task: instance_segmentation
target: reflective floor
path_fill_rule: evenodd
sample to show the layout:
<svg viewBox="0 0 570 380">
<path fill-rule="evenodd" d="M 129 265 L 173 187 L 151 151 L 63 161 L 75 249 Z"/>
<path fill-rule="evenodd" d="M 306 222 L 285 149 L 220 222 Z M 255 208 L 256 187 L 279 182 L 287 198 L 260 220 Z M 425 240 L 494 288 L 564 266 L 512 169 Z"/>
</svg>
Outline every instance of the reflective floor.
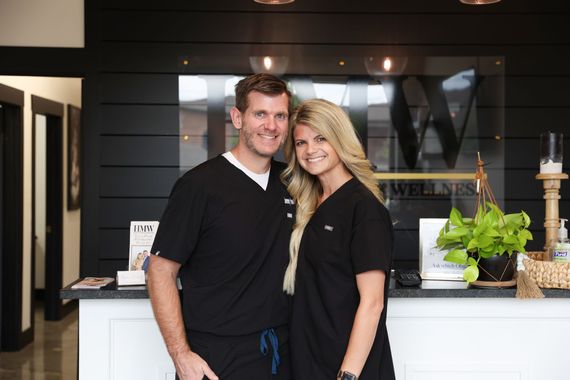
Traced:
<svg viewBox="0 0 570 380">
<path fill-rule="evenodd" d="M 78 310 L 76 309 L 59 322 L 43 321 L 43 309 L 40 305 L 35 312 L 35 336 L 34 341 L 19 352 L 0 352 L 0 380 L 75 380 L 77 376 Z"/>
</svg>

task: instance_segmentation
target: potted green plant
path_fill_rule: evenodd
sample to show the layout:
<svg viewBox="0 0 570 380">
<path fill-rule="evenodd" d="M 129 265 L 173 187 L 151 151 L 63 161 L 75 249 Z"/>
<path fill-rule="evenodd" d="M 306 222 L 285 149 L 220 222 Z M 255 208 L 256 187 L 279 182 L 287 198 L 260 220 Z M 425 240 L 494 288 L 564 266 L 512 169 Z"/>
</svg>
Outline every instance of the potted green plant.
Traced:
<svg viewBox="0 0 570 380">
<path fill-rule="evenodd" d="M 438 248 L 450 251 L 443 257 L 446 261 L 466 266 L 463 277 L 468 283 L 479 286 L 491 286 L 498 287 L 513 286 L 517 283 L 513 278 L 516 268 L 516 252 L 524 253 L 527 241 L 534 239 L 528 228 L 531 222 L 529 217 L 523 210 L 519 213 L 505 214 L 498 206 L 484 170 L 485 163 L 481 159 L 478 152 L 477 167 L 475 175 L 477 194 L 475 205 L 476 212 L 474 218 L 464 218 L 458 209 L 452 208 L 449 218 L 439 234 L 436 244 Z"/>
<path fill-rule="evenodd" d="M 446 261 L 467 266 L 464 271 L 463 278 L 469 283 L 475 282 L 480 276 L 481 268 L 486 281 L 502 282 L 511 281 L 516 265 L 513 255 L 517 252 L 524 253 L 527 241 L 533 239 L 532 234 L 528 229 L 531 221 L 528 215 L 523 211 L 519 213 L 504 214 L 498 206 L 490 201 L 479 206 L 474 218 L 465 218 L 458 209 L 452 208 L 449 218 L 445 225 L 440 232 L 436 244 L 439 249 L 451 250 L 443 257 Z"/>
</svg>

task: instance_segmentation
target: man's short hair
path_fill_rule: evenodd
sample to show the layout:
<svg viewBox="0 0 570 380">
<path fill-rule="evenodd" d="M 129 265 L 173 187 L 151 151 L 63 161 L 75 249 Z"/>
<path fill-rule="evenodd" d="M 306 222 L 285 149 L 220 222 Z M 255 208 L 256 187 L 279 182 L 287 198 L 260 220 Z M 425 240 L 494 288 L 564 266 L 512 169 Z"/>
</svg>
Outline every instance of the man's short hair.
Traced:
<svg viewBox="0 0 570 380">
<path fill-rule="evenodd" d="M 248 100 L 249 92 L 256 91 L 269 96 L 277 96 L 285 93 L 289 100 L 289 109 L 291 106 L 291 94 L 287 87 L 286 83 L 280 79 L 270 74 L 261 73 L 246 77 L 238 82 L 235 87 L 236 101 L 236 108 L 241 112 L 245 112 L 245 111 L 249 105 Z"/>
</svg>

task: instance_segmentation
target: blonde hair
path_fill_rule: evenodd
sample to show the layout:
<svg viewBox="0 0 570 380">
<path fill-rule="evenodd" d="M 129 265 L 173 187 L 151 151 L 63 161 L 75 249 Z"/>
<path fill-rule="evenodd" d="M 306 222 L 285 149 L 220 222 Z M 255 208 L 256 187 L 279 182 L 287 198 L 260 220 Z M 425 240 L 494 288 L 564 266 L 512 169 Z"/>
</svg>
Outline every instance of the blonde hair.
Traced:
<svg viewBox="0 0 570 380">
<path fill-rule="evenodd" d="M 291 117 L 290 130 L 285 145 L 285 156 L 289 164 L 280 177 L 287 185 L 288 191 L 295 200 L 296 204 L 296 218 L 291 237 L 289 249 L 290 255 L 290 261 L 284 277 L 283 290 L 289 294 L 294 294 L 296 272 L 299 248 L 305 227 L 317 208 L 319 198 L 322 193 L 322 187 L 317 177 L 308 173 L 300 166 L 295 153 L 294 132 L 297 125 L 301 124 L 309 127 L 324 137 L 333 148 L 348 171 L 362 183 L 379 201 L 383 203 L 383 198 L 369 161 L 366 157 L 361 143 L 347 114 L 338 106 L 328 101 L 320 99 L 314 99 L 303 102 L 296 108 Z"/>
</svg>

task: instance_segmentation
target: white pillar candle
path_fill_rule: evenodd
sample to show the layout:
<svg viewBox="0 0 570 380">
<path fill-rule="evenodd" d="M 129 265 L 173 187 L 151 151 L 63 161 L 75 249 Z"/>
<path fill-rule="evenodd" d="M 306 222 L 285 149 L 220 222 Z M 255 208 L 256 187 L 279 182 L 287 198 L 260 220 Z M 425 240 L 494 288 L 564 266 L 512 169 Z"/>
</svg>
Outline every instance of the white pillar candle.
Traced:
<svg viewBox="0 0 570 380">
<path fill-rule="evenodd" d="M 550 159 L 548 162 L 540 164 L 540 173 L 543 174 L 549 174 L 562 173 L 562 163 L 560 162 L 554 162 Z"/>
</svg>

